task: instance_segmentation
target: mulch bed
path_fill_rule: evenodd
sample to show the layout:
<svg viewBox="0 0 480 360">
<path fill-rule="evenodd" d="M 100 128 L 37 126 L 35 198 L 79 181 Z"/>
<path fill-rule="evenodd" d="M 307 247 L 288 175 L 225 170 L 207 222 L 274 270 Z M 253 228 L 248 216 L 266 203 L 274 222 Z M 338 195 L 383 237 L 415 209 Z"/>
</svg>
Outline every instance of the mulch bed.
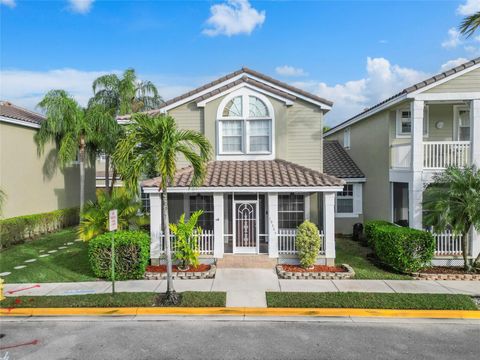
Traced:
<svg viewBox="0 0 480 360">
<path fill-rule="evenodd" d="M 283 270 L 289 272 L 302 272 L 300 273 L 309 272 L 327 272 L 331 273 L 342 272 L 346 272 L 348 271 L 344 267 L 338 266 L 315 265 L 314 265 L 312 269 L 307 269 L 302 267 L 298 265 L 287 265 L 283 264 L 285 265 L 281 265 Z"/>
<path fill-rule="evenodd" d="M 423 269 L 420 271 L 421 273 L 432 274 L 471 274 L 471 272 L 467 272 L 461 267 L 449 267 L 435 266 L 437 267 L 432 267 Z"/>
<path fill-rule="evenodd" d="M 210 270 L 211 266 L 207 264 L 200 264 L 199 266 L 195 267 L 190 267 L 188 271 L 179 270 L 177 266 L 175 265 L 174 264 L 172 268 L 173 272 L 206 272 Z M 147 266 L 147 267 L 146 271 L 152 273 L 165 273 L 167 272 L 166 265 L 162 265 L 154 266 L 150 265 L 152 266 Z"/>
</svg>

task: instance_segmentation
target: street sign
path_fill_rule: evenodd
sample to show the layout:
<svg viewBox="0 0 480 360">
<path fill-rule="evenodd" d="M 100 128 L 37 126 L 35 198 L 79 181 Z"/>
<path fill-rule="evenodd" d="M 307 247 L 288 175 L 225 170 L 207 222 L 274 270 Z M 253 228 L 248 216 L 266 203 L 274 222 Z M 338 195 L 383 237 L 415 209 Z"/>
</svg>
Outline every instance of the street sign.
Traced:
<svg viewBox="0 0 480 360">
<path fill-rule="evenodd" d="M 115 209 L 109 211 L 109 231 L 116 231 L 118 227 L 118 222 L 117 209 Z"/>
</svg>

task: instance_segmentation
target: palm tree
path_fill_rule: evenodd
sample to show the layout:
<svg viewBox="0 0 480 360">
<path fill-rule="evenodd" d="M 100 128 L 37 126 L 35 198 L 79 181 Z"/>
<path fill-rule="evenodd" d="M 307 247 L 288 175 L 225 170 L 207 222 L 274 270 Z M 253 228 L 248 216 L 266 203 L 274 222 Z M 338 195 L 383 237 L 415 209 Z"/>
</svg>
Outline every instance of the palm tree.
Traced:
<svg viewBox="0 0 480 360">
<path fill-rule="evenodd" d="M 467 235 L 472 227 L 480 231 L 480 171 L 472 167 L 462 169 L 450 167 L 443 173 L 436 176 L 433 183 L 427 187 L 424 193 L 423 210 L 424 208 L 424 221 L 427 226 L 433 226 L 434 230 L 442 232 L 450 227 L 454 233 L 462 235 L 462 249 L 465 269 L 470 270 L 470 266 L 468 263 L 468 256 L 469 248 L 467 239 Z M 474 267 L 480 258 L 480 254 L 474 262 Z"/>
<path fill-rule="evenodd" d="M 153 167 L 161 179 L 159 190 L 162 194 L 163 232 L 166 246 L 167 268 L 167 292 L 163 301 L 174 304 L 178 303 L 178 298 L 173 287 L 172 272 L 172 264 L 170 246 L 170 236 L 168 210 L 168 199 L 167 190 L 174 178 L 177 166 L 177 158 L 180 154 L 191 164 L 194 173 L 191 186 L 198 186 L 205 176 L 206 164 L 211 159 L 212 149 L 211 144 L 201 133 L 191 130 L 182 130 L 178 129 L 174 119 L 170 116 L 162 114 L 152 116 L 142 113 L 133 114 L 131 121 L 126 127 L 126 137 L 120 140 L 114 155 L 118 161 L 119 171 L 128 190 L 138 193 L 138 182 L 141 176 Z"/>
<path fill-rule="evenodd" d="M 109 117 L 104 107 L 99 105 L 93 106 L 87 111 L 83 108 L 64 90 L 51 90 L 45 96 L 38 105 L 45 113 L 47 119 L 42 122 L 39 131 L 35 134 L 34 138 L 37 144 L 39 154 L 43 154 L 46 144 L 53 142 L 56 144 L 58 150 L 57 157 L 59 166 L 63 167 L 78 159 L 80 170 L 80 211 L 82 211 L 85 200 L 85 158 L 87 147 L 89 154 L 94 154 L 96 146 L 98 146 L 98 134 L 104 131 L 101 124 Z"/>
<path fill-rule="evenodd" d="M 89 105 L 96 104 L 100 104 L 110 109 L 113 119 L 117 116 L 157 108 L 163 104 L 163 100 L 159 95 L 157 89 L 153 83 L 149 81 L 139 81 L 134 69 L 127 69 L 120 78 L 115 74 L 108 74 L 95 79 L 92 86 L 93 87 L 94 97 L 90 100 Z M 123 135 L 122 127 L 120 127 L 105 134 L 101 147 L 106 156 L 105 169 L 105 185 L 111 194 L 114 186 L 116 175 L 116 166 L 113 164 L 112 184 L 109 184 L 111 155 L 114 151 L 116 145 Z"/>
<path fill-rule="evenodd" d="M 460 25 L 460 32 L 467 37 L 469 37 L 473 35 L 476 30 L 480 27 L 480 11 L 469 16 L 465 17 Z"/>
</svg>

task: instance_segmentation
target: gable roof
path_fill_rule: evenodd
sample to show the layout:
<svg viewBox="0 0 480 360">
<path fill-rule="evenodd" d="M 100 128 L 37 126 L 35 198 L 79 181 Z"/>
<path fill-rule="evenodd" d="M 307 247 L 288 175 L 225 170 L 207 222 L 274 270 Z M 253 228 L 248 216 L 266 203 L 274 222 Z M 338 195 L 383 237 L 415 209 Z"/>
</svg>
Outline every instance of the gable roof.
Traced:
<svg viewBox="0 0 480 360">
<path fill-rule="evenodd" d="M 291 100 L 298 98 L 303 98 L 304 100 L 323 104 L 326 108 L 330 108 L 333 104 L 333 102 L 298 88 L 246 67 L 243 67 L 242 69 L 235 71 L 181 95 L 167 101 L 158 109 L 147 111 L 144 113 L 152 114 L 156 114 L 177 103 L 182 104 L 183 102 L 192 101 L 198 102 L 209 98 L 241 83 L 247 83 Z M 117 116 L 117 120 L 128 120 L 131 115 Z"/>
<path fill-rule="evenodd" d="M 323 169 L 326 174 L 340 178 L 365 178 L 365 176 L 360 169 L 338 141 L 334 140 L 323 140 Z"/>
<path fill-rule="evenodd" d="M 15 105 L 10 102 L 6 101 L 0 101 L 0 120 L 8 121 L 4 118 L 14 120 L 9 122 L 14 122 L 20 125 L 30 125 L 28 124 L 35 125 L 37 128 L 45 118 L 43 115 L 31 111 Z"/>
<path fill-rule="evenodd" d="M 362 119 L 366 115 L 370 116 L 377 112 L 382 106 L 390 102 L 395 103 L 395 100 L 400 100 L 405 96 L 449 77 L 480 64 L 480 57 L 478 57 L 444 72 L 438 74 L 429 78 L 404 89 L 392 96 L 366 109 L 360 113 L 346 120 L 327 131 L 323 136 L 327 136 L 334 133 L 344 127 L 348 123 L 353 123 Z"/>
<path fill-rule="evenodd" d="M 228 188 L 239 187 L 292 187 L 292 192 L 297 187 L 318 187 L 343 186 L 345 182 L 341 179 L 283 160 L 277 159 L 275 160 L 223 161 L 213 161 L 208 163 L 206 175 L 202 183 L 199 187 L 214 188 L 224 187 Z M 182 169 L 178 170 L 173 180 L 172 187 L 189 187 L 193 177 L 193 168 L 189 166 Z M 159 187 L 162 180 L 158 177 L 141 182 L 143 187 Z"/>
</svg>

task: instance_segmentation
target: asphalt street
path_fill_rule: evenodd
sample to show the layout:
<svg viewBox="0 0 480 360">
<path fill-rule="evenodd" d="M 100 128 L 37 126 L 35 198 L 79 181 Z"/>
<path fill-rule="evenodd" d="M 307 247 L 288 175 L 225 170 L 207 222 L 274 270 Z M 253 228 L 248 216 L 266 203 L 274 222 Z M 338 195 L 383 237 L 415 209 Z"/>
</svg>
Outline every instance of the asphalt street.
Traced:
<svg viewBox="0 0 480 360">
<path fill-rule="evenodd" d="M 231 321 L 181 320 L 177 321 L 101 320 L 70 320 L 51 319 L 42 321 L 0 321 L 0 359 L 16 360 L 21 359 L 49 360 L 60 359 L 135 359 L 307 359 L 464 359 L 479 359 L 480 349 L 480 323 L 462 322 L 401 320 L 403 322 L 355 322 L 331 319 L 324 322 Z"/>
</svg>

